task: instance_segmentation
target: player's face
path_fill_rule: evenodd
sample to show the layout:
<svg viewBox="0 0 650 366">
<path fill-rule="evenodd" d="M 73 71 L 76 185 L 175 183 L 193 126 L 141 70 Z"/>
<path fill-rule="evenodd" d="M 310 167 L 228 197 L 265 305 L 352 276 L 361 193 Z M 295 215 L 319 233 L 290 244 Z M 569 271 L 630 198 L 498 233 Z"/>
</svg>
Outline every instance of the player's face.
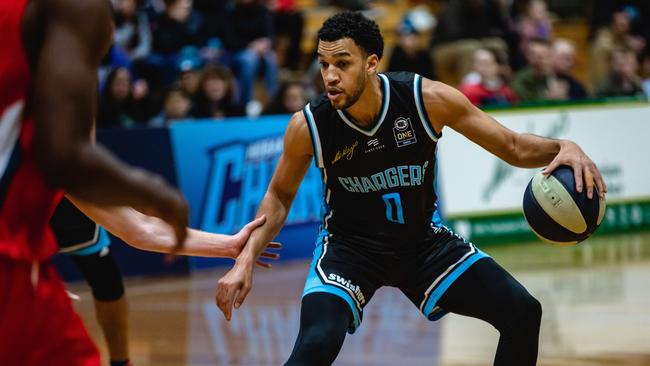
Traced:
<svg viewBox="0 0 650 366">
<path fill-rule="evenodd" d="M 321 73 L 328 97 L 333 107 L 337 109 L 346 109 L 353 105 L 360 97 L 365 87 L 368 76 L 368 58 L 360 48 L 349 37 L 330 42 L 319 40 L 318 49 L 318 55 L 321 68 Z"/>
</svg>

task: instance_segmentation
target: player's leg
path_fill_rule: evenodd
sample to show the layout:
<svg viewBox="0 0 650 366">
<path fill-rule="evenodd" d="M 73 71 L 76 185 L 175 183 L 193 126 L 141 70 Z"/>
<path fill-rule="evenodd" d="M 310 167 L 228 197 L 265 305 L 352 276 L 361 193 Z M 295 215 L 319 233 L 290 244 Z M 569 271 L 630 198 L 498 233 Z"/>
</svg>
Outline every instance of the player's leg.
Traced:
<svg viewBox="0 0 650 366">
<path fill-rule="evenodd" d="M 59 244 L 60 251 L 70 256 L 92 289 L 95 305 L 96 315 L 106 341 L 112 366 L 122 366 L 128 364 L 128 311 L 121 274 L 109 249 L 110 240 L 106 231 L 95 223 L 68 200 L 64 198 L 56 209 L 51 220 L 50 224 Z"/>
<path fill-rule="evenodd" d="M 430 320 L 437 320 L 448 312 L 452 312 L 481 319 L 490 323 L 500 331 L 501 335 L 494 364 L 499 366 L 508 365 L 527 366 L 536 364 L 540 320 L 541 316 L 541 306 L 517 281 L 486 254 L 444 226 L 433 227 L 430 235 L 421 244 L 418 255 L 409 257 L 408 261 L 403 265 L 406 280 L 400 288 Z"/>
<path fill-rule="evenodd" d="M 336 359 L 344 340 L 346 331 L 353 333 L 361 323 L 363 308 L 383 281 L 378 276 L 375 269 L 382 266 L 372 254 L 361 253 L 352 245 L 342 238 L 322 232 L 319 238 L 303 293 L 300 329 L 293 351 L 286 365 L 329 365 Z"/>
<path fill-rule="evenodd" d="M 128 338 L 128 306 L 120 271 L 108 247 L 104 247 L 100 252 L 87 255 L 70 255 L 92 289 L 95 306 L 95 314 L 104 335 L 109 353 L 111 366 L 122 366 L 127 365 L 129 361 Z"/>
<path fill-rule="evenodd" d="M 447 290 L 438 303 L 440 307 L 446 311 L 481 319 L 493 325 L 500 333 L 499 343 L 493 365 L 515 365 L 520 366 L 535 365 L 537 359 L 540 323 L 542 311 L 540 303 L 517 281 L 491 258 L 485 258 L 478 261 L 466 270 Z"/>
<path fill-rule="evenodd" d="M 338 296 L 322 292 L 307 294 L 302 300 L 299 334 L 290 357 L 285 365 L 290 366 L 307 365 L 312 366 L 329 365 L 333 363 L 341 348 L 347 331 L 353 319 L 348 303 Z"/>
</svg>

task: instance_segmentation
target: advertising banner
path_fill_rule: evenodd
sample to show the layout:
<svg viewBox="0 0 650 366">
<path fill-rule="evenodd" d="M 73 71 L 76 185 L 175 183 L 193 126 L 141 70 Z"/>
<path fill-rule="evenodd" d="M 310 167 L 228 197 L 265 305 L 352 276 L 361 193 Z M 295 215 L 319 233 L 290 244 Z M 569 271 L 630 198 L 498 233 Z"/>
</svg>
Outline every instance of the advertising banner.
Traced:
<svg viewBox="0 0 650 366">
<path fill-rule="evenodd" d="M 212 232 L 225 233 L 235 233 L 254 217 L 259 204 L 263 198 L 283 148 L 283 136 L 290 116 L 271 116 L 252 120 L 244 118 L 230 119 L 224 122 L 204 121 L 174 124 L 171 128 L 171 136 L 179 185 L 188 199 L 191 209 L 191 226 Z M 282 242 L 284 247 L 281 253 L 283 259 L 303 258 L 311 255 L 318 229 L 322 199 L 322 180 L 320 171 L 312 164 L 299 189 L 285 226 L 277 240 Z M 217 260 L 192 258 L 192 267 L 201 267 L 224 263 Z"/>
<path fill-rule="evenodd" d="M 650 155 L 650 146 L 647 142 L 647 137 L 650 132 L 650 107 L 647 103 L 621 106 L 595 107 L 584 109 L 530 110 L 506 112 L 493 115 L 500 123 L 516 131 L 560 139 L 569 139 L 577 142 L 598 166 L 608 186 L 607 200 L 609 208 L 604 225 L 615 222 L 623 226 L 635 228 L 650 225 L 650 190 L 648 164 L 647 160 Z M 478 238 L 493 236 L 497 238 L 530 233 L 521 213 L 523 194 L 530 179 L 538 169 L 523 169 L 512 167 L 451 129 L 445 129 L 439 143 L 439 178 L 442 182 L 441 199 L 444 203 L 445 215 L 459 232 L 470 238 Z M 626 208 L 615 208 L 623 204 Z"/>
</svg>

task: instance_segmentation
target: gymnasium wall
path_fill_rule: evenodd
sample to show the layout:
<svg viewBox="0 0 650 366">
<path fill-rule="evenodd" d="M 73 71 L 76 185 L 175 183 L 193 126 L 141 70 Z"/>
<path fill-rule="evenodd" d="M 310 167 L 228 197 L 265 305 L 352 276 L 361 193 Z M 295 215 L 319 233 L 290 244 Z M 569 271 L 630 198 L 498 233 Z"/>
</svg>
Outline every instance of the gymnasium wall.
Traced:
<svg viewBox="0 0 650 366">
<path fill-rule="evenodd" d="M 233 233 L 254 217 L 257 207 L 265 192 L 282 149 L 282 138 L 289 116 L 269 116 L 252 120 L 241 118 L 218 122 L 207 120 L 175 124 L 169 129 L 108 130 L 99 132 L 99 140 L 127 162 L 156 171 L 181 189 L 189 200 L 191 226 L 212 232 Z M 650 172 L 648 168 L 650 125 L 650 105 L 643 102 L 612 104 L 595 104 L 511 109 L 489 112 L 499 121 L 513 130 L 557 138 L 567 138 L 577 141 L 600 167 L 609 186 L 608 208 L 604 222 L 598 233 L 615 232 L 650 228 Z M 454 229 L 479 245 L 529 240 L 535 240 L 521 213 L 521 201 L 525 187 L 536 169 L 516 169 L 502 162 L 452 130 L 445 129 L 439 145 L 439 193 L 444 216 Z M 284 244 L 281 254 L 283 260 L 309 257 L 313 249 L 321 215 L 322 189 L 321 173 L 312 164 L 300 188 L 285 227 L 276 239 Z M 225 259 L 181 258 L 170 266 L 159 254 L 142 252 L 123 245 L 114 245 L 113 249 L 125 274 L 145 274 L 187 271 L 231 263 Z M 75 278 L 75 271 L 63 262 L 64 277 Z"/>
</svg>

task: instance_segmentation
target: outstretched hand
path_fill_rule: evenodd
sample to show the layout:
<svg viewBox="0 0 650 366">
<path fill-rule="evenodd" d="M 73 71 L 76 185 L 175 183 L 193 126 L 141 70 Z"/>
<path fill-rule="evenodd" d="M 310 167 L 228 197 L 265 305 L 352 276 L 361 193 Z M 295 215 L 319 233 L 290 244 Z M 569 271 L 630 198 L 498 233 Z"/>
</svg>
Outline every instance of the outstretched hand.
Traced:
<svg viewBox="0 0 650 366">
<path fill-rule="evenodd" d="M 226 275 L 219 280 L 216 295 L 216 303 L 218 307 L 223 313 L 226 319 L 230 322 L 233 306 L 239 308 L 252 288 L 252 278 L 253 266 L 245 264 L 236 264 Z"/>
<path fill-rule="evenodd" d="M 602 176 L 594 162 L 587 156 L 577 144 L 571 141 L 562 141 L 560 151 L 546 168 L 541 172 L 546 176 L 550 175 L 553 171 L 561 165 L 565 165 L 569 166 L 573 169 L 577 192 L 583 192 L 583 185 L 587 187 L 587 196 L 590 200 L 593 196 L 593 190 L 595 185 L 600 198 L 604 199 L 607 188 Z"/>
<path fill-rule="evenodd" d="M 231 250 L 232 250 L 231 258 L 236 259 L 244 248 L 250 236 L 255 229 L 263 225 L 266 221 L 266 216 L 263 215 L 258 218 L 250 222 L 246 225 L 237 233 L 232 236 Z M 269 242 L 266 247 L 265 251 L 261 253 L 259 257 L 256 261 L 257 265 L 264 268 L 271 268 L 272 264 L 261 261 L 261 258 L 276 260 L 280 258 L 279 254 L 267 250 L 270 249 L 282 249 L 282 244 L 275 242 Z"/>
</svg>

